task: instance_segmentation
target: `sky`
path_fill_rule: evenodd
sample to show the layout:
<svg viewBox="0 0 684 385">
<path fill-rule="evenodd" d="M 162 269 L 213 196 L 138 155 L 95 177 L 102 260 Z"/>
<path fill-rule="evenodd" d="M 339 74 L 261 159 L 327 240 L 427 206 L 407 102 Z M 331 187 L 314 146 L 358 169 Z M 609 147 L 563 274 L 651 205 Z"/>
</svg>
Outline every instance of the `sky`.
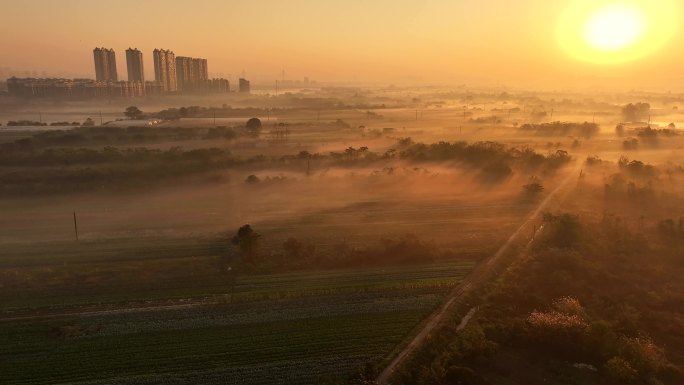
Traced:
<svg viewBox="0 0 684 385">
<path fill-rule="evenodd" d="M 94 77 L 92 50 L 97 45 L 116 49 L 119 78 L 125 78 L 125 49 L 132 47 L 143 50 L 147 79 L 153 78 L 152 53 L 153 48 L 169 48 L 179 56 L 208 58 L 210 75 L 234 78 L 243 74 L 256 82 L 269 82 L 282 77 L 283 70 L 287 79 L 311 78 L 324 82 L 396 84 L 477 84 L 547 88 L 594 87 L 684 90 L 684 49 L 684 35 L 679 28 L 663 47 L 645 57 L 619 64 L 590 63 L 569 55 L 559 44 L 556 31 L 561 19 L 574 0 L 280 0 L 143 0 L 3 0 L 0 6 L 3 17 L 0 23 L 0 68 L 5 72 L 26 70 L 74 76 Z M 595 0 L 596 4 L 615 0 Z"/>
</svg>

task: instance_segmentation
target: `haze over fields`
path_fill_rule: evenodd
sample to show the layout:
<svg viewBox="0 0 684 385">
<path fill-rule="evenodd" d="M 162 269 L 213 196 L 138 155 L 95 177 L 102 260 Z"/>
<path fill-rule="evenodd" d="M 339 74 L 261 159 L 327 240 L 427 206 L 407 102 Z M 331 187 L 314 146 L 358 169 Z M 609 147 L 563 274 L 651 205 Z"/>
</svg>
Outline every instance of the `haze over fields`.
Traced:
<svg viewBox="0 0 684 385">
<path fill-rule="evenodd" d="M 138 385 L 142 384 L 507 385 L 681 385 L 684 380 L 684 107 L 681 4 L 673 0 L 369 1 L 127 1 L 100 2 L 25 0 L 0 5 L 0 267 L 0 384 Z"/>
</svg>

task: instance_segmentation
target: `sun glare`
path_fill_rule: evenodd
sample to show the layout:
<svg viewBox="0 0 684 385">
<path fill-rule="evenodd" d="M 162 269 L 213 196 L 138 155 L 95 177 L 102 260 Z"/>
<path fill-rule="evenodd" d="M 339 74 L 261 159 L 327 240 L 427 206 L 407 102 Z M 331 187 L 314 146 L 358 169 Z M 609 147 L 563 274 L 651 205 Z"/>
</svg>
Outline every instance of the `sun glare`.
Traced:
<svg viewBox="0 0 684 385">
<path fill-rule="evenodd" d="M 642 38 L 645 30 L 645 22 L 643 14 L 637 9 L 620 5 L 612 5 L 599 10 L 589 18 L 585 26 L 584 32 L 585 38 L 590 45 L 599 50 L 604 51 L 616 51 L 624 49 L 632 45 Z"/>
<path fill-rule="evenodd" d="M 559 42 L 565 51 L 572 56 L 584 61 L 602 64 L 611 64 L 632 61 L 645 57 L 661 48 L 673 35 L 677 24 L 677 6 L 670 0 L 628 0 L 601 2 L 584 0 L 575 2 L 568 8 L 559 22 L 558 31 Z"/>
</svg>

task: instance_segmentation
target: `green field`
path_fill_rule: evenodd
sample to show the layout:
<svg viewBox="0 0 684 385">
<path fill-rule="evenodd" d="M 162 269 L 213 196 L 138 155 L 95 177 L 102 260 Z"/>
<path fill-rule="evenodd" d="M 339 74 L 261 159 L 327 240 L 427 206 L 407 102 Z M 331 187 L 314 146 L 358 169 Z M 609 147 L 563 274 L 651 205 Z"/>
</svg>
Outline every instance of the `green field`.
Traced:
<svg viewBox="0 0 684 385">
<path fill-rule="evenodd" d="M 72 316 L 0 321 L 0 383 L 19 384 L 100 383 L 107 384 L 178 384 L 182 383 L 225 384 L 310 384 L 332 379 L 345 379 L 366 363 L 384 360 L 440 302 L 442 297 L 468 273 L 474 264 L 467 261 L 414 266 L 292 273 L 237 277 L 229 292 L 202 303 L 190 303 L 184 308 L 102 312 Z"/>
</svg>

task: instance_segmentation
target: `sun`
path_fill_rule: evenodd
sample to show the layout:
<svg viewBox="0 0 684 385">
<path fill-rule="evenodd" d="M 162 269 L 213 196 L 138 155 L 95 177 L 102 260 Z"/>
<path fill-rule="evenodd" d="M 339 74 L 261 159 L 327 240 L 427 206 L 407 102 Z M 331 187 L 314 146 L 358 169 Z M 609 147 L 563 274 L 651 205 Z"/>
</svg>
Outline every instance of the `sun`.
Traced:
<svg viewBox="0 0 684 385">
<path fill-rule="evenodd" d="M 614 64 L 641 59 L 660 49 L 670 40 L 677 28 L 678 6 L 674 0 L 620 0 L 604 1 L 576 0 L 565 10 L 558 25 L 557 35 L 560 45 L 570 56 L 583 61 L 601 64 Z"/>
<path fill-rule="evenodd" d="M 596 11 L 587 21 L 584 28 L 584 37 L 589 45 L 598 50 L 602 51 L 613 52 L 625 49 L 635 44 L 644 37 L 646 26 L 646 22 L 644 14 L 638 9 L 622 4 L 613 4 L 604 7 Z"/>
</svg>

